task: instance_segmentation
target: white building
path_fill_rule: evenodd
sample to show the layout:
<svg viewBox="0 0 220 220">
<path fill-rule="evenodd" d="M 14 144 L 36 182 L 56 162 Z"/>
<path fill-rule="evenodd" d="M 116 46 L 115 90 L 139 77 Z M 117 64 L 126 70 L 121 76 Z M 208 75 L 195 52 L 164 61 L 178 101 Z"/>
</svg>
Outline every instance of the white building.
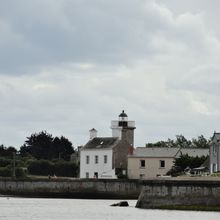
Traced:
<svg viewBox="0 0 220 220">
<path fill-rule="evenodd" d="M 212 138 L 212 141 L 210 147 L 210 173 L 219 172 L 220 170 L 220 133 L 217 133 L 215 132 Z"/>
<path fill-rule="evenodd" d="M 112 137 L 97 137 L 97 132 L 94 128 L 90 130 L 90 139 L 85 146 L 82 147 L 80 154 L 80 178 L 117 178 L 117 176 L 122 174 L 126 174 L 127 170 L 127 156 L 133 149 L 135 122 L 127 120 L 128 118 L 124 111 L 119 115 L 119 120 L 111 122 L 112 133 Z"/>
</svg>

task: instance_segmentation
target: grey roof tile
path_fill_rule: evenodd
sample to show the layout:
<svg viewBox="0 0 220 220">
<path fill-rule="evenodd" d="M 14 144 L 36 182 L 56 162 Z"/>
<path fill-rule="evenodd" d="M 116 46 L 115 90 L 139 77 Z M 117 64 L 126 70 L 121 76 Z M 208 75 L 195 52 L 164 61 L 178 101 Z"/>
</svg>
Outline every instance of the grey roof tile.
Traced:
<svg viewBox="0 0 220 220">
<path fill-rule="evenodd" d="M 119 141 L 119 139 L 114 137 L 97 137 L 95 138 L 94 138 L 88 142 L 87 143 L 82 149 L 82 150 L 91 149 L 102 149 L 111 148 L 115 146 Z"/>
</svg>

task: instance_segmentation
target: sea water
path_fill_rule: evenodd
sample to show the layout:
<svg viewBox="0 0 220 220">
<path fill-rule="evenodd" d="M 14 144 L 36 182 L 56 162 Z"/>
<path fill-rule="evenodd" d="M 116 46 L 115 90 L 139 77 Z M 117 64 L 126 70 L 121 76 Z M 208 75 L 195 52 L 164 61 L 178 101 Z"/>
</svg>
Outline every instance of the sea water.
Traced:
<svg viewBox="0 0 220 220">
<path fill-rule="evenodd" d="M 136 200 L 128 200 L 129 207 L 113 207 L 109 205 L 119 202 L 118 200 L 93 200 L 71 199 L 51 199 L 29 198 L 3 197 L 0 197 L 0 219 L 5 220 L 61 220 L 65 219 L 88 220 L 92 219 L 97 220 L 162 220 L 170 220 L 174 219 L 181 220 L 186 220 L 190 219 L 197 220 L 220 220 L 220 212 L 209 212 L 187 211 L 156 210 L 152 210 L 140 209 L 135 208 Z"/>
</svg>

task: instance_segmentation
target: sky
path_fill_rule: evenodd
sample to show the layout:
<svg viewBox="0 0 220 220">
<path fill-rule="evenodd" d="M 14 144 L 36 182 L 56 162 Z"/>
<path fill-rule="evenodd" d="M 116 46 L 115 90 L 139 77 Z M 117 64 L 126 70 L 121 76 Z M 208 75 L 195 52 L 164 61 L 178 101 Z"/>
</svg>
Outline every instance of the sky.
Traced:
<svg viewBox="0 0 220 220">
<path fill-rule="evenodd" d="M 0 144 L 19 148 L 32 133 L 46 131 L 54 136 L 64 136 L 70 140 L 74 146 L 83 145 L 88 141 L 90 129 L 94 127 L 98 130 L 98 136 L 111 136 L 110 122 L 117 119 L 122 110 L 126 112 L 129 119 L 136 121 L 135 140 L 135 146 L 143 146 L 149 142 L 172 139 L 177 135 L 181 134 L 190 139 L 202 134 L 207 138 L 211 137 L 214 131 L 220 131 L 220 35 L 219 20 L 220 0 L 187 0 L 183 1 L 169 0 L 53 0 L 0 0 Z"/>
</svg>

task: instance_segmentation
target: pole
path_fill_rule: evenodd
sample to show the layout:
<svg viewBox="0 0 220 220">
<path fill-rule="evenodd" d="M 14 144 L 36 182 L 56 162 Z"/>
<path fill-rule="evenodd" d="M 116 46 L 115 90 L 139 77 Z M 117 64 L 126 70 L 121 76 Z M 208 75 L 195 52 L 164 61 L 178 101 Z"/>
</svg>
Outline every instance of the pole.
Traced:
<svg viewBox="0 0 220 220">
<path fill-rule="evenodd" d="M 13 170 L 12 177 L 15 178 L 16 177 L 15 172 L 15 152 L 13 152 Z"/>
</svg>

